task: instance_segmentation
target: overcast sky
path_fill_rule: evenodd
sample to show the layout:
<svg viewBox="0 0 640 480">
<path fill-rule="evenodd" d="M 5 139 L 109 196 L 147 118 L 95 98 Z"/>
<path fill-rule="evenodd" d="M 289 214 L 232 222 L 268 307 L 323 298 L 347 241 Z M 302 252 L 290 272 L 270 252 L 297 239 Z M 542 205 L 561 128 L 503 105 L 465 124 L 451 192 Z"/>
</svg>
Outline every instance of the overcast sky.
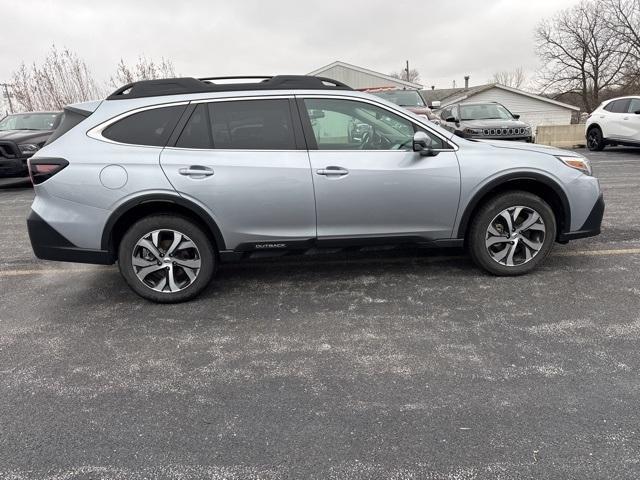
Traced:
<svg viewBox="0 0 640 480">
<path fill-rule="evenodd" d="M 41 61 L 52 44 L 75 51 L 85 60 L 99 82 L 106 83 L 120 58 L 133 64 L 140 53 L 155 59 L 162 57 L 172 60 L 179 74 L 187 76 L 212 76 L 252 74 L 306 73 L 338 59 L 385 73 L 399 70 L 407 59 L 420 72 L 422 85 L 448 88 L 455 79 L 460 86 L 466 73 L 472 76 L 471 85 L 485 83 L 495 71 L 523 67 L 532 75 L 537 67 L 532 31 L 541 19 L 574 4 L 577 0 L 413 0 L 391 2 L 387 0 L 325 0 L 309 2 L 301 0 L 199 0 L 195 1 L 163 0 L 0 0 L 2 15 L 0 58 L 0 82 L 10 80 L 11 72 L 22 62 Z"/>
</svg>

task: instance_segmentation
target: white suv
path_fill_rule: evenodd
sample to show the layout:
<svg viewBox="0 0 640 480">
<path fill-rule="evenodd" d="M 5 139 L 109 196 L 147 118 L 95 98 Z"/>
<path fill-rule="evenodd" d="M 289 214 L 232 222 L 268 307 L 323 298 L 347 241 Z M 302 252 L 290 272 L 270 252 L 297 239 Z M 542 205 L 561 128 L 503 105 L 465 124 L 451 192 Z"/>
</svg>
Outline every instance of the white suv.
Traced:
<svg viewBox="0 0 640 480">
<path fill-rule="evenodd" d="M 602 151 L 606 145 L 615 145 L 640 146 L 640 97 L 622 97 L 603 102 L 588 118 L 586 124 L 586 135 L 588 149 L 594 151 Z"/>
</svg>

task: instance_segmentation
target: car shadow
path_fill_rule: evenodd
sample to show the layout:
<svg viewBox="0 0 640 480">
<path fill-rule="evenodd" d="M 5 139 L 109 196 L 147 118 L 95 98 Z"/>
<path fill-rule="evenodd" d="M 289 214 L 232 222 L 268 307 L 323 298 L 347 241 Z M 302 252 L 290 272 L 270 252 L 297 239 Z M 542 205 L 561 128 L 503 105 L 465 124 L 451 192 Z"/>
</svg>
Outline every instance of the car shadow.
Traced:
<svg viewBox="0 0 640 480">
<path fill-rule="evenodd" d="M 21 177 L 19 178 L 0 178 L 0 189 L 28 188 L 32 188 L 31 181 L 29 177 Z"/>
<path fill-rule="evenodd" d="M 639 148 L 619 146 L 617 147 L 606 147 L 603 151 L 604 153 L 621 154 L 640 154 L 640 148 Z"/>
<path fill-rule="evenodd" d="M 460 276 L 491 276 L 478 270 L 463 249 L 432 249 L 407 247 L 380 251 L 367 252 L 345 251 L 330 254 L 290 255 L 257 259 L 248 259 L 221 264 L 208 287 L 195 299 L 184 304 L 190 305 L 241 296 L 241 301 L 251 301 L 252 291 L 258 296 L 264 295 L 266 290 L 284 288 L 288 290 L 286 294 L 295 295 L 297 283 L 332 289 L 339 284 L 351 282 L 366 276 L 370 282 L 386 281 L 390 278 L 400 278 L 407 275 L 418 275 L 429 278 Z M 81 284 L 86 288 L 77 291 L 78 295 L 76 302 L 86 308 L 117 298 L 118 303 L 133 304 L 147 301 L 137 296 L 125 283 L 116 268 L 99 269 Z"/>
</svg>

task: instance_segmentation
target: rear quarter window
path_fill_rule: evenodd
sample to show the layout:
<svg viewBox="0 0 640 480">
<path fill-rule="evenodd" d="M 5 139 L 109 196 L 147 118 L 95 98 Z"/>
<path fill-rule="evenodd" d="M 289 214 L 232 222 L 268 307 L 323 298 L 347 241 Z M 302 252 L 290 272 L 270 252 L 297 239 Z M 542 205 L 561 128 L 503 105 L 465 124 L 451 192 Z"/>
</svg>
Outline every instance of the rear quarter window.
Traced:
<svg viewBox="0 0 640 480">
<path fill-rule="evenodd" d="M 106 128 L 102 133 L 104 137 L 113 141 L 127 144 L 164 147 L 177 124 L 187 105 L 174 106 L 155 108 L 132 114 L 120 120 Z"/>
</svg>

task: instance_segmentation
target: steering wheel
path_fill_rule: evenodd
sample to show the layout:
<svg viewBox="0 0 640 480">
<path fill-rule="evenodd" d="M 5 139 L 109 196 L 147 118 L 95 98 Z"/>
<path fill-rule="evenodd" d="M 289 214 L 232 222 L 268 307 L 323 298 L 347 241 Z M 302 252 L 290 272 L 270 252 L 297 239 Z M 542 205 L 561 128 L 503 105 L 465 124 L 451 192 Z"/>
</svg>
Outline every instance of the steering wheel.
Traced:
<svg viewBox="0 0 640 480">
<path fill-rule="evenodd" d="M 392 144 L 390 140 L 383 135 L 376 131 L 375 127 L 373 125 L 370 131 L 363 132 L 362 139 L 361 149 L 365 150 L 368 149 L 379 149 L 390 148 Z"/>
</svg>

